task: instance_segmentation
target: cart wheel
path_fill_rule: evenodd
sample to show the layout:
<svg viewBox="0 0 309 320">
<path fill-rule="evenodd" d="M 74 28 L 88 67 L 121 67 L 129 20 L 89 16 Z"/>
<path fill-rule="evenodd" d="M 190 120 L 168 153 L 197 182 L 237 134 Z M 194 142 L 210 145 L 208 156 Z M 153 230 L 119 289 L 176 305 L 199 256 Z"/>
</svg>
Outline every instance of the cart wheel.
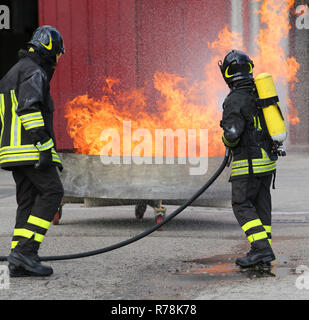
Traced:
<svg viewBox="0 0 309 320">
<path fill-rule="evenodd" d="M 135 214 L 136 218 L 140 220 L 142 219 L 147 208 L 147 204 L 143 202 L 136 204 L 135 209 Z"/>
<path fill-rule="evenodd" d="M 62 214 L 62 204 L 59 208 L 58 213 L 57 211 L 52 222 L 53 225 L 59 225 L 59 222 L 61 218 Z"/>
</svg>

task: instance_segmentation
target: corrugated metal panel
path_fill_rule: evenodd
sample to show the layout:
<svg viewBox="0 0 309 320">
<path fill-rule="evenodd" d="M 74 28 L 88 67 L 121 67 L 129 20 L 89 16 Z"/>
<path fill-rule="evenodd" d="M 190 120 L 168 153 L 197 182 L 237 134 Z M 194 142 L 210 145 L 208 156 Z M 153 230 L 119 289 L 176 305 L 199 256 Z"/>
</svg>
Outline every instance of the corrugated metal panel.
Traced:
<svg viewBox="0 0 309 320">
<path fill-rule="evenodd" d="M 215 39 L 219 30 L 224 27 L 223 22 L 227 21 L 227 0 L 210 1 L 194 0 L 65 0 L 39 0 L 40 25 L 47 24 L 56 26 L 63 35 L 66 48 L 66 53 L 61 60 L 52 82 L 52 93 L 56 104 L 55 121 L 55 130 L 59 149 L 70 149 L 74 146 L 66 131 L 66 121 L 64 117 L 64 106 L 66 101 L 78 95 L 87 93 L 96 97 L 100 96 L 103 79 L 108 76 L 120 79 L 123 89 L 145 86 L 153 101 L 156 99 L 156 93 L 152 86 L 154 71 L 165 71 L 182 75 L 192 74 L 197 78 L 201 77 L 201 63 L 207 60 L 207 42 Z"/>
<path fill-rule="evenodd" d="M 39 3 L 39 24 L 41 25 L 46 24 L 56 26 L 62 34 L 65 41 L 65 45 L 67 49 L 67 52 L 60 61 L 59 65 L 56 71 L 53 79 L 51 83 L 51 88 L 52 94 L 55 104 L 55 115 L 54 128 L 56 136 L 58 148 L 67 149 L 72 149 L 73 145 L 71 140 L 66 131 L 66 121 L 64 117 L 64 105 L 67 99 L 71 99 L 74 95 L 73 88 L 73 61 L 71 31 L 72 24 L 71 17 L 71 1 L 69 0 L 56 1 L 40 0 Z"/>
<path fill-rule="evenodd" d="M 184 13 L 184 21 L 185 25 L 184 30 L 184 40 L 185 44 L 184 51 L 184 66 L 185 74 L 193 74 L 196 79 L 202 79 L 204 75 L 204 70 L 200 68 L 209 60 L 210 56 L 209 50 L 207 48 L 208 42 L 212 42 L 217 39 L 218 34 L 225 26 L 229 24 L 230 16 L 230 1 L 223 1 L 225 0 L 215 1 L 185 0 Z"/>
</svg>

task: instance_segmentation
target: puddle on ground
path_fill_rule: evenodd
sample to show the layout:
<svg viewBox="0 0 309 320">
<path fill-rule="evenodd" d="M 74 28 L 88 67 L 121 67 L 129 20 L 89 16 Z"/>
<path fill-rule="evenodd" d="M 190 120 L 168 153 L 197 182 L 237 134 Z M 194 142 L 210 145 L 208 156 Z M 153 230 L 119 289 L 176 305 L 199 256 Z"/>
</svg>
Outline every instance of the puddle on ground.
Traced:
<svg viewBox="0 0 309 320">
<path fill-rule="evenodd" d="M 260 266 L 248 268 L 240 268 L 235 263 L 236 258 L 242 255 L 217 255 L 209 258 L 192 260 L 190 261 L 184 261 L 184 263 L 190 263 L 191 267 L 190 269 L 178 271 L 174 274 L 190 279 L 207 280 L 211 279 L 216 280 L 234 280 L 247 278 L 251 279 L 255 278 L 276 277 L 283 277 L 295 273 L 295 269 L 289 266 L 289 260 L 285 257 L 277 257 L 277 260 L 273 261 L 269 267 L 262 267 Z M 199 266 L 192 268 L 192 265 L 192 264 Z"/>
</svg>

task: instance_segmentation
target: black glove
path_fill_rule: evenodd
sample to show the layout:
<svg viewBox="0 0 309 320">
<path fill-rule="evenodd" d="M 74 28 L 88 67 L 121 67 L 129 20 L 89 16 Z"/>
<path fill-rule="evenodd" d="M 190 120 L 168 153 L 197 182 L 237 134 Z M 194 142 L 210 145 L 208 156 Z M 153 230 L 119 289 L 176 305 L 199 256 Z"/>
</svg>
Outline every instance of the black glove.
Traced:
<svg viewBox="0 0 309 320">
<path fill-rule="evenodd" d="M 43 170 L 49 167 L 53 164 L 52 158 L 51 149 L 47 149 L 49 150 L 41 151 L 39 157 L 39 161 L 34 165 L 35 169 L 42 170 Z"/>
<path fill-rule="evenodd" d="M 40 128 L 30 129 L 29 131 L 32 141 L 33 144 L 35 145 L 39 152 L 39 161 L 35 164 L 35 168 L 40 170 L 44 170 L 52 165 L 57 165 L 62 172 L 63 168 L 63 167 L 61 163 L 57 163 L 53 162 L 52 149 L 56 147 L 55 146 L 53 139 L 46 133 L 45 129 Z"/>
</svg>

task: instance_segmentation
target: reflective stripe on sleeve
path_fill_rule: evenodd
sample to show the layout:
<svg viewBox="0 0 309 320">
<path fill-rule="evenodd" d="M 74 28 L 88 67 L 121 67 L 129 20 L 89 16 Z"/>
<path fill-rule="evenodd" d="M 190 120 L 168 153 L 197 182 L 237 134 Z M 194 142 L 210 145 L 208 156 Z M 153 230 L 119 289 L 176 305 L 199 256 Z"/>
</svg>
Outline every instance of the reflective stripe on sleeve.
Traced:
<svg viewBox="0 0 309 320">
<path fill-rule="evenodd" d="M 238 143 L 240 140 L 240 139 L 239 137 L 236 141 L 232 142 L 229 142 L 225 137 L 223 132 L 222 137 L 224 144 L 230 147 L 235 147 Z"/>
<path fill-rule="evenodd" d="M 41 112 L 33 112 L 35 113 L 31 113 L 24 115 L 20 116 L 19 118 L 23 125 L 26 131 L 34 128 L 43 127 L 44 125 L 44 121 Z"/>
<path fill-rule="evenodd" d="M 44 121 L 42 120 L 36 120 L 34 121 L 28 122 L 24 124 L 23 123 L 25 130 L 29 130 L 35 128 L 44 127 Z"/>
<path fill-rule="evenodd" d="M 24 123 L 30 120 L 32 120 L 43 119 L 42 114 L 41 112 L 33 112 L 35 113 L 31 113 L 23 115 L 19 117 L 22 123 Z"/>
<path fill-rule="evenodd" d="M 42 144 L 40 142 L 36 144 L 37 149 L 40 151 L 45 151 L 52 148 L 53 146 L 54 148 L 54 144 L 52 139 L 51 137 L 48 141 Z"/>
</svg>

